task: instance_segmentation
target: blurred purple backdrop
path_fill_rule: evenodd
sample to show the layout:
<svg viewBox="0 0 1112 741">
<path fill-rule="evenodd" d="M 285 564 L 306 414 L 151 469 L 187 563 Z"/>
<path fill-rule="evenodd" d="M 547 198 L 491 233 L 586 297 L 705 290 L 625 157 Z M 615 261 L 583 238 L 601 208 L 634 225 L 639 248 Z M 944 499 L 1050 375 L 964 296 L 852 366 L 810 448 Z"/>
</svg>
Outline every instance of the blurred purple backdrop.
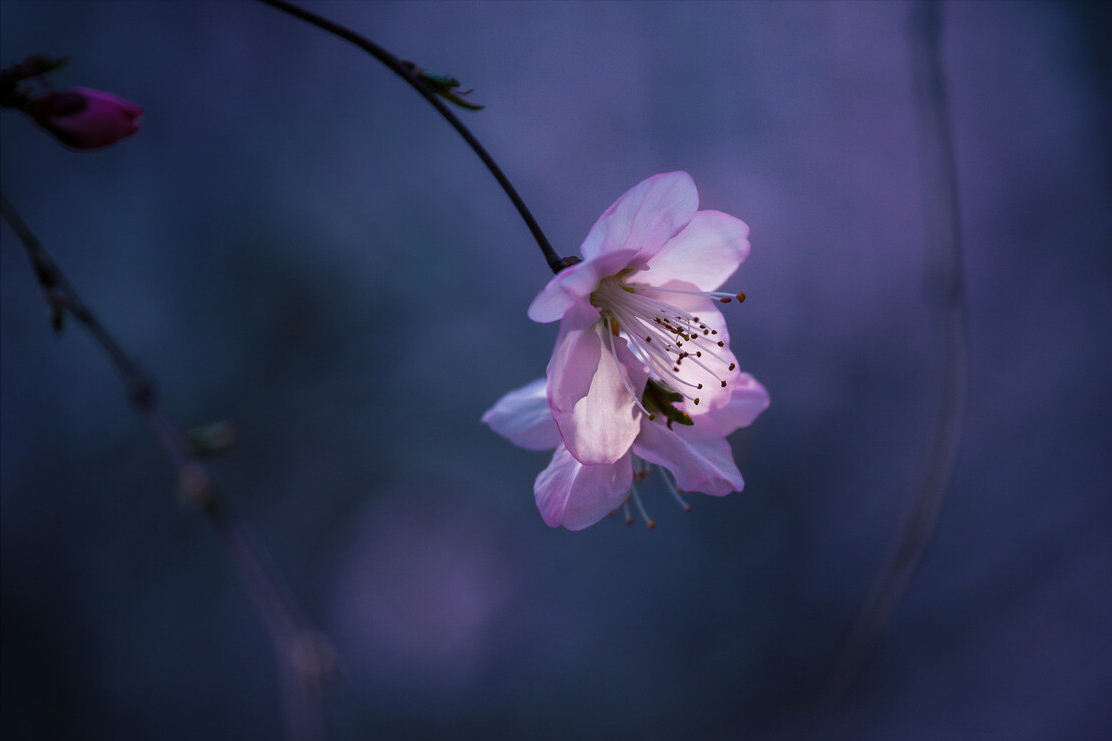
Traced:
<svg viewBox="0 0 1112 741">
<path fill-rule="evenodd" d="M 752 227 L 752 256 L 732 283 L 750 298 L 728 315 L 742 365 L 770 387 L 772 408 L 733 441 L 748 489 L 719 501 L 698 496 L 685 516 L 657 489 L 648 497 L 656 531 L 606 521 L 579 534 L 547 529 L 536 512 L 530 487 L 548 455 L 517 450 L 477 422 L 499 395 L 542 374 L 556 329 L 529 323 L 524 308 L 550 274 L 522 222 L 473 154 L 421 98 L 361 51 L 253 2 L 2 2 L 2 64 L 42 51 L 72 57 L 55 82 L 107 89 L 147 107 L 143 130 L 133 139 L 97 154 L 66 152 L 16 113 L 3 113 L 1 186 L 106 323 L 158 381 L 168 410 L 184 425 L 234 418 L 243 443 L 215 466 L 311 616 L 336 642 L 345 672 L 328 705 L 335 738 L 722 739 L 748 738 L 1097 739 L 1112 733 L 1112 383 L 1112 165 L 1107 4 L 947 3 L 944 36 L 960 185 L 971 338 L 969 402 L 953 487 L 935 540 L 849 699 L 826 715 L 812 700 L 841 635 L 874 576 L 907 503 L 929 430 L 931 348 L 905 3 L 313 3 L 313 7 L 428 69 L 455 74 L 487 110 L 464 118 L 513 180 L 560 253 L 572 254 L 601 210 L 644 176 L 678 168 L 692 173 L 704 206 L 742 217 Z M 54 338 L 21 246 L 6 225 L 0 231 L 3 738 L 276 738 L 281 728 L 272 649 L 219 544 L 204 523 L 175 502 L 173 474 L 135 416 L 109 366 L 77 326 Z"/>
</svg>

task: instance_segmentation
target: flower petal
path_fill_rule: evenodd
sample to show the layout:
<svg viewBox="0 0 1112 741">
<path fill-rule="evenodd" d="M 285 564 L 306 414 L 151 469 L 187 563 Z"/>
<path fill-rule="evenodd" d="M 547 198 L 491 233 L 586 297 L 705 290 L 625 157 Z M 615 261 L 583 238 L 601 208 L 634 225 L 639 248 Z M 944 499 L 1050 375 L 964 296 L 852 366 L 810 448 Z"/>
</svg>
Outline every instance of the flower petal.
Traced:
<svg viewBox="0 0 1112 741">
<path fill-rule="evenodd" d="M 669 172 L 650 177 L 625 193 L 602 215 L 592 228 L 581 247 L 581 255 L 587 260 L 612 251 L 624 249 L 636 249 L 640 257 L 648 261 L 664 244 L 687 226 L 698 209 L 698 194 L 691 177 L 685 172 Z"/>
<path fill-rule="evenodd" d="M 731 394 L 728 403 L 694 419 L 696 431 L 714 434 L 727 435 L 740 428 L 749 426 L 769 405 L 770 398 L 766 388 L 748 373 L 741 373 L 730 385 Z"/>
<path fill-rule="evenodd" d="M 637 256 L 637 250 L 619 250 L 563 269 L 552 278 L 534 299 L 528 310 L 529 318 L 541 324 L 559 320 L 576 304 L 590 307 L 589 296 L 597 288 L 601 279 L 620 272 Z"/>
<path fill-rule="evenodd" d="M 570 530 L 579 530 L 594 524 L 623 503 L 630 487 L 632 478 L 631 458 L 629 452 L 612 464 L 596 465 L 584 465 L 575 459 L 564 446 L 558 446 L 550 465 L 537 476 L 534 489 L 537 505 L 544 520 L 551 527 L 563 526 Z"/>
<path fill-rule="evenodd" d="M 699 211 L 681 232 L 666 243 L 649 262 L 647 271 L 636 276 L 633 280 L 659 286 L 670 280 L 681 280 L 695 285 L 698 289 L 707 291 L 716 290 L 733 274 L 749 254 L 748 226 L 739 219 L 717 211 Z"/>
<path fill-rule="evenodd" d="M 686 491 L 696 491 L 715 496 L 722 496 L 734 491 L 740 491 L 745 484 L 733 458 L 732 450 L 723 436 L 693 434 L 691 429 L 671 430 L 663 423 L 646 421 L 633 448 L 634 454 L 651 463 L 663 466 L 672 472 L 676 479 L 678 487 Z"/>
<path fill-rule="evenodd" d="M 641 415 L 623 381 L 623 373 L 633 389 L 640 393 L 648 375 L 639 362 L 635 361 L 624 343 L 615 343 L 624 367 L 619 367 L 619 360 L 610 351 L 603 324 L 589 310 L 594 307 L 574 307 L 563 320 L 551 360 L 547 369 L 549 405 L 565 445 L 576 459 L 585 464 L 611 464 L 627 453 L 639 431 Z"/>
<path fill-rule="evenodd" d="M 700 399 L 699 405 L 684 401 L 684 410 L 694 418 L 712 412 L 730 402 L 733 387 L 738 381 L 739 374 L 736 358 L 728 346 L 720 348 L 712 344 L 709 348 L 697 351 L 703 353 L 702 357 L 687 357 L 680 366 L 680 371 L 677 375 L 686 382 L 696 384 L 696 389 L 687 388 L 688 393 Z M 686 343 L 683 348 L 694 347 L 691 343 Z M 698 360 L 702 365 L 695 364 L 692 360 Z M 731 364 L 734 369 L 729 371 Z M 701 383 L 702 389 L 697 388 Z"/>
<path fill-rule="evenodd" d="M 531 450 L 545 450 L 554 448 L 561 444 L 560 434 L 548 406 L 546 389 L 548 380 L 539 378 L 522 388 L 507 393 L 490 409 L 483 415 L 482 420 L 496 432 L 510 440 L 515 445 Z"/>
</svg>

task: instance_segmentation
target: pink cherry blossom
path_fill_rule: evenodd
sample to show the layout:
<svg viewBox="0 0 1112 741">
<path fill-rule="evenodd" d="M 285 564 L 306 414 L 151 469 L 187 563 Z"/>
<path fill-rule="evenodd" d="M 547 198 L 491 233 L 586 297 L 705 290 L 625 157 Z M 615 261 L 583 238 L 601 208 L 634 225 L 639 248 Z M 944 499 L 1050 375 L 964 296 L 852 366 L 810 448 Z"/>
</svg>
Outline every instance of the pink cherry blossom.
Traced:
<svg viewBox="0 0 1112 741">
<path fill-rule="evenodd" d="M 536 501 L 546 524 L 577 530 L 589 526 L 630 499 L 640 506 L 635 483 L 655 465 L 672 473 L 663 477 L 668 488 L 723 496 L 744 486 L 726 437 L 738 428 L 749 425 L 769 404 L 768 392 L 753 377 L 738 370 L 719 305 L 745 296 L 718 290 L 749 254 L 748 227 L 740 220 L 715 211 L 698 211 L 698 195 L 690 176 L 680 171 L 651 177 L 624 194 L 597 220 L 580 249 L 584 259 L 558 273 L 532 302 L 528 315 L 537 322 L 561 321 L 547 376 L 502 397 L 482 420 L 516 444 L 533 450 L 555 449 L 551 463 L 535 480 Z"/>
<path fill-rule="evenodd" d="M 581 246 L 583 261 L 559 272 L 529 306 L 529 317 L 538 322 L 561 321 L 558 337 L 547 371 L 547 402 L 566 451 L 576 463 L 586 466 L 623 462 L 643 432 L 643 420 L 654 416 L 641 399 L 649 379 L 682 396 L 685 413 L 696 419 L 728 404 L 741 376 L 718 305 L 744 296 L 717 290 L 749 254 L 748 227 L 739 219 L 714 211 L 698 211 L 698 193 L 689 175 L 681 171 L 652 176 L 624 194 L 600 217 Z"/>
<path fill-rule="evenodd" d="M 766 389 L 748 374 L 739 374 L 733 380 L 727 402 L 702 415 L 691 418 L 692 425 L 669 425 L 662 416 L 642 415 L 631 449 L 613 463 L 587 465 L 574 458 L 562 441 L 547 401 L 546 379 L 542 378 L 504 396 L 482 418 L 487 425 L 519 446 L 535 450 L 556 448 L 550 465 L 538 475 L 534 488 L 536 503 L 547 525 L 576 531 L 592 525 L 623 504 L 630 495 L 635 474 L 646 472 L 651 463 L 667 469 L 675 479 L 675 486 L 683 490 L 720 496 L 743 489 L 744 483 L 725 437 L 740 427 L 749 426 L 768 405 L 769 399 Z M 666 486 L 673 486 L 666 476 Z"/>
<path fill-rule="evenodd" d="M 140 127 L 139 117 L 144 113 L 143 108 L 109 93 L 88 88 L 78 87 L 61 91 L 49 91 L 30 100 L 23 108 L 42 127 L 68 146 L 84 150 L 102 148 L 134 134 Z"/>
</svg>

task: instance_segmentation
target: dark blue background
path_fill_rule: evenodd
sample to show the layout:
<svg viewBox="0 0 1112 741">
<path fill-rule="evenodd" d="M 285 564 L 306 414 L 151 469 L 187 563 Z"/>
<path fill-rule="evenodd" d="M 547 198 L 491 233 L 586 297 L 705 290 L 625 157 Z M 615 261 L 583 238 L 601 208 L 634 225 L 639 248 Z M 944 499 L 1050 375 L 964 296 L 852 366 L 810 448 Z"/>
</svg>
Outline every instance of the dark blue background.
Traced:
<svg viewBox="0 0 1112 741">
<path fill-rule="evenodd" d="M 529 323 L 524 309 L 550 274 L 523 224 L 475 156 L 421 99 L 366 54 L 259 4 L 247 2 L 2 2 L 2 64 L 42 51 L 73 58 L 56 83 L 108 89 L 147 108 L 141 133 L 102 153 L 66 152 L 17 113 L 3 112 L 1 187 L 124 345 L 158 381 L 167 408 L 183 426 L 231 417 L 241 428 L 241 446 L 215 466 L 311 616 L 334 639 L 344 670 L 328 708 L 337 738 L 672 738 L 1099 739 L 1112 732 L 1112 424 L 1112 174 L 1106 4 L 947 3 L 943 53 L 951 86 L 970 323 L 969 398 L 953 486 L 936 538 L 850 697 L 826 716 L 812 709 L 824 669 L 877 570 L 909 499 L 929 432 L 932 349 L 907 28 L 910 7 L 902 3 L 315 3 L 311 6 L 429 69 L 457 75 L 487 110 L 462 116 L 508 172 L 560 253 L 573 254 L 596 217 L 624 190 L 657 171 L 689 170 L 707 207 L 742 217 L 752 228 L 752 256 L 732 283 L 750 299 L 728 313 L 739 361 L 771 389 L 771 409 L 733 441 L 748 488 L 721 501 L 696 496 L 688 516 L 650 486 L 655 532 L 609 520 L 579 534 L 545 528 L 532 502 L 532 482 L 548 455 L 516 449 L 477 422 L 499 395 L 542 374 L 556 329 Z M 279 694 L 269 642 L 213 532 L 174 499 L 175 476 L 130 410 L 114 373 L 78 326 L 55 338 L 19 242 L 1 229 L 2 732 L 6 738 L 275 738 L 280 732 Z"/>
</svg>

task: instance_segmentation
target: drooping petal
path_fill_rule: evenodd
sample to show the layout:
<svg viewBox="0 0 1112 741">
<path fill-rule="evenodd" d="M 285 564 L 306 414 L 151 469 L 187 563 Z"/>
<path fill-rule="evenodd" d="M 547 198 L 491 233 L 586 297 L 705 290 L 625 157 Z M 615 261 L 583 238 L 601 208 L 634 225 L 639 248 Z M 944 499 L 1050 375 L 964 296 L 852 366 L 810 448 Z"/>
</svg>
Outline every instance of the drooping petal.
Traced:
<svg viewBox="0 0 1112 741">
<path fill-rule="evenodd" d="M 667 242 L 649 262 L 647 271 L 632 277 L 634 282 L 661 285 L 672 280 L 680 280 L 692 284 L 701 290 L 710 291 L 718 289 L 736 270 L 749 254 L 748 226 L 739 219 L 720 212 L 707 210 L 696 213 L 689 224 L 678 234 Z"/>
<path fill-rule="evenodd" d="M 550 465 L 539 474 L 535 482 L 535 498 L 543 520 L 551 527 L 563 526 L 570 530 L 579 530 L 594 524 L 623 503 L 631 484 L 632 476 L 631 458 L 629 452 L 612 464 L 584 465 L 578 461 L 562 446 L 558 446 Z"/>
<path fill-rule="evenodd" d="M 769 406 L 770 398 L 766 388 L 748 373 L 741 373 L 731 385 L 731 395 L 727 403 L 699 417 L 694 418 L 696 430 L 708 434 L 728 435 L 740 428 L 749 426 Z"/>
<path fill-rule="evenodd" d="M 626 386 L 627 382 L 637 394 L 642 393 L 647 375 L 622 342 L 613 343 L 620 357 L 611 354 L 605 326 L 596 318 L 591 325 L 591 312 L 575 306 L 563 320 L 551 361 L 547 369 L 549 405 L 564 443 L 574 457 L 584 464 L 611 464 L 627 453 L 639 431 L 641 414 Z"/>
<path fill-rule="evenodd" d="M 603 278 L 619 273 L 637 256 L 637 251 L 631 249 L 612 252 L 563 269 L 552 278 L 534 299 L 528 310 L 529 319 L 541 323 L 547 323 L 561 319 L 573 306 L 582 305 L 589 306 L 589 297 Z"/>
<path fill-rule="evenodd" d="M 483 415 L 482 420 L 496 432 L 510 440 L 515 445 L 531 450 L 544 450 L 551 449 L 561 444 L 561 437 L 548 405 L 546 389 L 548 380 L 542 377 L 521 388 L 508 393 Z"/>
<path fill-rule="evenodd" d="M 603 214 L 592 228 L 581 247 L 581 255 L 587 260 L 608 252 L 625 249 L 636 249 L 642 261 L 651 259 L 666 242 L 688 225 L 698 208 L 698 194 L 691 177 L 685 172 L 669 172 L 650 177 L 625 193 Z"/>
<path fill-rule="evenodd" d="M 663 466 L 672 472 L 679 487 L 686 491 L 696 491 L 715 496 L 722 496 L 734 491 L 740 491 L 745 484 L 733 458 L 732 450 L 723 436 L 695 434 L 689 427 L 681 430 L 669 429 L 664 423 L 646 421 L 633 448 L 634 454 L 652 463 Z"/>
</svg>

